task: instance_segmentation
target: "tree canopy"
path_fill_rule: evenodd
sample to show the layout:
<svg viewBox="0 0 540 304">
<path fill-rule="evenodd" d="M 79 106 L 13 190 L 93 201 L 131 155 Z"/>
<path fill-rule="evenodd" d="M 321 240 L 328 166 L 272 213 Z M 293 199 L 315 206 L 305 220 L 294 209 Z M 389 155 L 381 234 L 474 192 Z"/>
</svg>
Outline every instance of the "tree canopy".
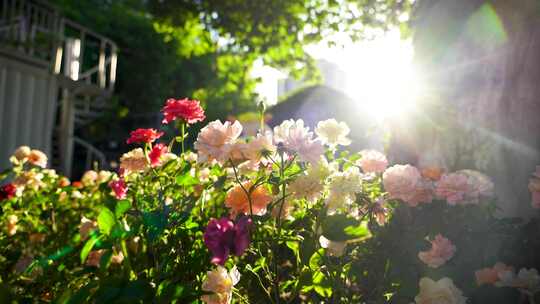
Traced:
<svg viewBox="0 0 540 304">
<path fill-rule="evenodd" d="M 317 75 L 311 57 L 303 50 L 305 45 L 320 41 L 337 33 L 348 35 L 354 40 L 360 38 L 374 28 L 383 29 L 400 24 L 400 17 L 411 9 L 413 0 L 265 0 L 258 1 L 228 0 L 191 1 L 187 0 L 120 0 L 116 1 L 98 0 L 69 1 L 65 0 L 52 0 L 67 16 L 115 40 L 120 48 L 117 92 L 120 100 L 134 112 L 144 112 L 160 105 L 167 96 L 190 96 L 199 98 L 207 104 L 209 117 L 217 117 L 226 113 L 240 112 L 253 107 L 257 98 L 254 89 L 257 79 L 250 79 L 250 70 L 255 59 L 262 59 L 266 64 L 289 71 L 295 77 L 313 78 Z M 329 38 L 329 43 L 336 43 Z"/>
</svg>

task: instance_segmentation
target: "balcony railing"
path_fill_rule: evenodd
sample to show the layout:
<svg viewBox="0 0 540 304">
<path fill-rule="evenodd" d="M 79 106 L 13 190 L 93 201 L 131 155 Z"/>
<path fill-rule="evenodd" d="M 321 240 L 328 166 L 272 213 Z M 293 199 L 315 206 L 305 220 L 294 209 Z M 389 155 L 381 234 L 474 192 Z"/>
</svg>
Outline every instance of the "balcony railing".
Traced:
<svg viewBox="0 0 540 304">
<path fill-rule="evenodd" d="M 113 41 L 81 25 L 63 17 L 56 8 L 40 0 L 0 0 L 0 44 L 2 51 L 7 52 L 15 56 L 24 56 L 49 66 L 52 73 L 62 75 L 74 81 L 80 81 L 88 85 L 94 85 L 109 92 L 113 90 L 116 78 L 117 46 Z"/>
</svg>

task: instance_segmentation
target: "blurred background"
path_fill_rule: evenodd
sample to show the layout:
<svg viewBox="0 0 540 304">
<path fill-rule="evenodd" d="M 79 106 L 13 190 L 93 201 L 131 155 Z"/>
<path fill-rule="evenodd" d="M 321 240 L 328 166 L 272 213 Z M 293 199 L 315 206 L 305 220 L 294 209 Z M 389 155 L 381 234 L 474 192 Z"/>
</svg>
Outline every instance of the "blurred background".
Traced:
<svg viewBox="0 0 540 304">
<path fill-rule="evenodd" d="M 351 126 L 352 150 L 372 148 L 386 151 L 393 162 L 410 163 L 420 166 L 437 166 L 452 170 L 471 168 L 485 172 L 494 178 L 503 213 L 510 215 L 529 214 L 528 175 L 540 161 L 540 3 L 535 0 L 263 0 L 256 1 L 244 0 L 0 0 L 0 168 L 8 167 L 8 156 L 22 144 L 45 150 L 53 167 L 75 178 L 92 167 L 114 168 L 119 155 L 130 148 L 124 143 L 130 131 L 136 128 L 163 128 L 159 111 L 167 98 L 192 98 L 202 100 L 208 120 L 239 120 L 246 126 L 258 126 L 260 103 L 266 105 L 265 121 L 270 127 L 290 118 L 302 118 L 312 127 L 320 120 L 333 117 Z M 190 131 L 190 141 L 196 136 L 199 126 Z"/>
</svg>

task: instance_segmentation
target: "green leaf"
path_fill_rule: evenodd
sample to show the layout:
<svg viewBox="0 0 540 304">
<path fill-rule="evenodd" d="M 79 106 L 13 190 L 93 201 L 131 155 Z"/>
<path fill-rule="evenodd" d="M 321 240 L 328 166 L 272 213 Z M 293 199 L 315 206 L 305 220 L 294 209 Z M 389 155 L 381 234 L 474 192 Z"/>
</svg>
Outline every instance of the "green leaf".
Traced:
<svg viewBox="0 0 540 304">
<path fill-rule="evenodd" d="M 187 174 L 177 176 L 176 179 L 176 181 L 177 185 L 182 186 L 191 186 L 195 185 L 199 183 L 199 180 L 188 173 L 185 173 Z"/>
<path fill-rule="evenodd" d="M 159 285 L 157 290 L 157 294 L 159 301 L 159 303 L 169 303 L 173 300 L 178 300 L 176 299 L 182 298 L 186 290 L 185 286 L 179 285 L 176 284 L 171 282 L 170 280 L 166 280 Z"/>
<path fill-rule="evenodd" d="M 144 224 L 148 231 L 148 239 L 152 242 L 163 232 L 167 224 L 167 219 L 163 213 L 157 211 L 155 212 L 149 212 L 143 213 L 143 220 Z"/>
<path fill-rule="evenodd" d="M 131 207 L 131 202 L 128 200 L 122 200 L 118 201 L 115 207 L 115 214 L 116 218 L 119 218 L 128 211 Z"/>
<path fill-rule="evenodd" d="M 80 255 L 81 263 L 83 263 L 85 262 L 88 255 L 94 246 L 100 239 L 102 237 L 91 237 L 85 244 L 82 249 Z"/>
<path fill-rule="evenodd" d="M 360 223 L 355 219 L 342 214 L 335 215 L 329 216 L 322 222 L 322 226 L 323 234 L 327 239 L 334 241 L 345 241 L 356 238 L 356 237 L 350 235 L 344 230 L 351 226 L 355 226 Z"/>
<path fill-rule="evenodd" d="M 324 249 L 320 249 L 314 252 L 309 261 L 309 265 L 312 270 L 316 270 L 320 268 L 322 256 L 324 255 Z"/>
<path fill-rule="evenodd" d="M 328 298 L 332 296 L 332 288 L 329 286 L 316 285 L 315 284 L 314 289 L 317 293 L 323 297 L 324 297 Z"/>
<path fill-rule="evenodd" d="M 355 226 L 349 226 L 344 229 L 344 232 L 348 235 L 356 239 L 357 238 L 365 239 L 371 237 L 371 233 L 368 227 L 368 224 L 366 220 L 359 225 Z"/>
<path fill-rule="evenodd" d="M 295 255 L 297 259 L 297 262 L 300 262 L 299 244 L 299 242 L 295 241 L 294 241 L 287 241 L 286 243 L 287 247 L 291 249 Z"/>
<path fill-rule="evenodd" d="M 97 219 L 98 225 L 101 232 L 106 235 L 109 235 L 116 222 L 115 216 L 111 210 L 105 207 L 103 207 Z"/>
</svg>

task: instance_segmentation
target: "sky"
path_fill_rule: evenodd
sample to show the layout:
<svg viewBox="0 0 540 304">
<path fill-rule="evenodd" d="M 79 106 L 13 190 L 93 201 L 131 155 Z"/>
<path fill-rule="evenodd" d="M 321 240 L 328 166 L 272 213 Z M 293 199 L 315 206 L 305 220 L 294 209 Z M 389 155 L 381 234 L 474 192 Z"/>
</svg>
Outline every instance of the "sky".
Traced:
<svg viewBox="0 0 540 304">
<path fill-rule="evenodd" d="M 323 42 L 316 45 L 306 46 L 306 51 L 316 59 L 323 59 L 335 63 L 345 74 L 345 93 L 359 102 L 359 106 L 371 112 L 375 116 L 382 119 L 406 108 L 412 97 L 418 89 L 419 83 L 412 64 L 414 52 L 411 41 L 401 39 L 399 31 L 395 30 L 372 40 L 353 43 L 346 38 L 342 40 L 343 47 L 329 47 Z M 277 80 L 287 78 L 286 74 L 257 62 L 252 75 L 264 79 L 257 88 L 258 92 L 265 97 L 269 104 L 277 102 Z"/>
</svg>

